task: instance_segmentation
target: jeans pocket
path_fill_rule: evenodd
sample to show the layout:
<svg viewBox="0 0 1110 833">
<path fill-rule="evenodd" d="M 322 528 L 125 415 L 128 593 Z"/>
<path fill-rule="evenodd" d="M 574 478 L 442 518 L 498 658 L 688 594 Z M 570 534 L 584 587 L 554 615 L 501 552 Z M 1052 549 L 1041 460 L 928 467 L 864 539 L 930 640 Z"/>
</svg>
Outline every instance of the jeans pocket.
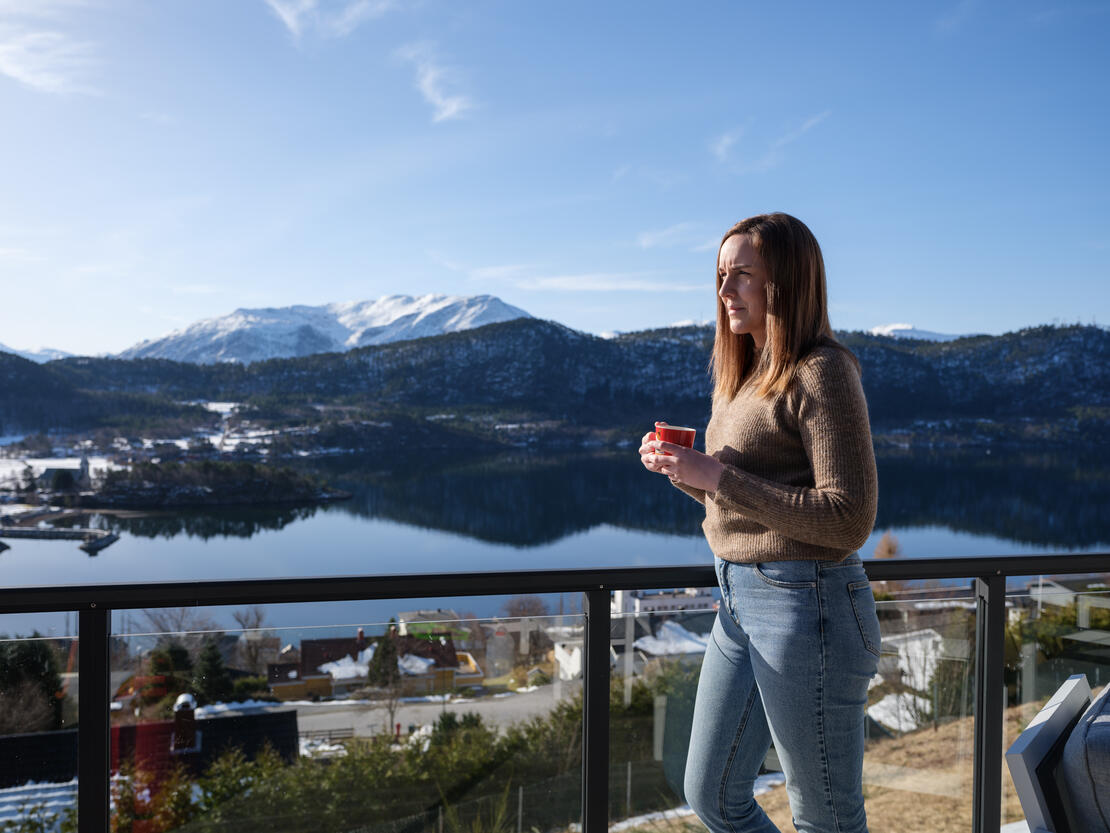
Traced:
<svg viewBox="0 0 1110 833">
<path fill-rule="evenodd" d="M 721 605 L 733 621 L 737 621 L 736 613 L 734 603 L 732 588 L 728 572 L 730 563 L 722 559 L 715 558 L 715 569 L 721 594 Z"/>
<path fill-rule="evenodd" d="M 859 581 L 848 584 L 848 590 L 849 596 L 864 646 L 874 656 L 879 657 L 881 649 L 881 634 L 875 608 L 874 596 L 869 581 Z"/>
<path fill-rule="evenodd" d="M 771 562 L 755 563 L 754 568 L 755 574 L 767 585 L 783 589 L 813 589 L 817 587 L 815 562 L 809 561 L 783 561 L 781 562 Z"/>
</svg>

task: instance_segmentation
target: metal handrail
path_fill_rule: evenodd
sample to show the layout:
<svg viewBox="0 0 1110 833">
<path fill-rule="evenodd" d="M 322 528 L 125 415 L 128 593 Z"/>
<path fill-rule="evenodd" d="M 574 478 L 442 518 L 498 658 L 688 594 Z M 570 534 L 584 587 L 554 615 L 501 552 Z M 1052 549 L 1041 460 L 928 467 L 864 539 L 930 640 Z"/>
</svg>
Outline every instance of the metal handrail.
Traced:
<svg viewBox="0 0 1110 833">
<path fill-rule="evenodd" d="M 714 585 L 717 579 L 712 565 L 678 566 L 434 574 L 230 580 L 25 587 L 0 589 L 0 613 L 79 611 L 79 761 L 78 822 L 83 833 L 107 833 L 109 826 L 109 658 L 110 614 L 113 609 L 311 602 L 433 597 L 583 592 L 586 621 L 583 672 L 583 833 L 602 833 L 608 824 L 608 782 L 610 591 Z M 1002 556 L 975 558 L 865 560 L 864 567 L 871 581 L 969 578 L 977 602 L 973 822 L 974 833 L 997 833 L 1000 827 L 1003 720 L 1002 713 L 1006 577 L 1046 574 L 1057 575 L 1110 571 L 1110 553 Z"/>
<path fill-rule="evenodd" d="M 103 608 L 117 609 L 242 604 L 263 604 L 538 593 L 584 592 L 591 589 L 627 590 L 682 586 L 715 586 L 715 570 L 708 564 L 642 567 L 472 572 L 396 575 L 357 575 L 314 577 L 30 586 L 0 589 L 0 614 L 13 613 L 75 611 Z M 1110 571 L 1110 553 L 999 556 L 962 558 L 864 560 L 863 565 L 871 581 L 976 578 Z"/>
</svg>

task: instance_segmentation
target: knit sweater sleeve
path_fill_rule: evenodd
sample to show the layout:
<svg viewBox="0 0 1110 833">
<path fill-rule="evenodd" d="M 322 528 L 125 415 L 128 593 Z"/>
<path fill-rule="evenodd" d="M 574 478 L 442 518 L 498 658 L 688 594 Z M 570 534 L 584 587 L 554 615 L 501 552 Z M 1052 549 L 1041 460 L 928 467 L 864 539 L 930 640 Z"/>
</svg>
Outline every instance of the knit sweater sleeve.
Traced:
<svg viewBox="0 0 1110 833">
<path fill-rule="evenodd" d="M 800 365 L 790 396 L 801 441 L 812 470 L 813 487 L 792 486 L 759 477 L 730 465 L 725 467 L 716 490 L 706 494 L 718 507 L 738 513 L 789 538 L 826 547 L 854 550 L 862 546 L 873 529 L 877 506 L 877 477 L 865 397 L 859 375 L 847 354 L 835 348 L 818 350 Z"/>
<path fill-rule="evenodd" d="M 671 481 L 673 486 L 704 505 L 706 501 L 706 491 L 677 481 Z"/>
</svg>

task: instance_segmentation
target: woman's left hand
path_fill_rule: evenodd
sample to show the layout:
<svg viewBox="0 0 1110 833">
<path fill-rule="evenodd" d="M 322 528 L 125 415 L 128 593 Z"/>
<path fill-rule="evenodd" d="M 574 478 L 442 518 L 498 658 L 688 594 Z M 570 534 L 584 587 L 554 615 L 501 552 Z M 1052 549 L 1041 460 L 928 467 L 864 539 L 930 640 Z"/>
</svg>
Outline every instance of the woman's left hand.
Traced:
<svg viewBox="0 0 1110 833">
<path fill-rule="evenodd" d="M 646 443 L 657 451 L 652 456 L 653 470 L 667 475 L 674 481 L 702 490 L 712 492 L 716 491 L 724 466 L 716 458 L 686 447 L 663 441 L 655 440 Z"/>
</svg>

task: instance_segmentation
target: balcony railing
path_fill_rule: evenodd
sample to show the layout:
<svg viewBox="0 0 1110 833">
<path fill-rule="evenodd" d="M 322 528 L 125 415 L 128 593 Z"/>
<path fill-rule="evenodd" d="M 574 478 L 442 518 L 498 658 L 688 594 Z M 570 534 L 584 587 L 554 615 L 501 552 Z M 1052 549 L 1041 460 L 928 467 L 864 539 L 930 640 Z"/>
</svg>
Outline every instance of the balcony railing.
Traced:
<svg viewBox="0 0 1110 833">
<path fill-rule="evenodd" d="M 523 594 L 582 593 L 585 618 L 583 688 L 582 820 L 585 833 L 603 833 L 609 821 L 610 593 L 616 590 L 639 590 L 669 587 L 710 587 L 716 582 L 712 565 L 613 569 L 503 572 L 122 584 L 13 588 L 0 590 L 0 614 L 75 611 L 79 612 L 79 703 L 78 820 L 82 833 L 106 833 L 109 829 L 110 734 L 109 650 L 111 611 L 144 608 L 267 604 Z M 872 582 L 970 579 L 976 607 L 973 775 L 973 829 L 978 833 L 998 833 L 1001 816 L 1006 577 L 1092 573 L 1110 569 L 1110 553 L 869 561 L 863 564 Z"/>
</svg>

